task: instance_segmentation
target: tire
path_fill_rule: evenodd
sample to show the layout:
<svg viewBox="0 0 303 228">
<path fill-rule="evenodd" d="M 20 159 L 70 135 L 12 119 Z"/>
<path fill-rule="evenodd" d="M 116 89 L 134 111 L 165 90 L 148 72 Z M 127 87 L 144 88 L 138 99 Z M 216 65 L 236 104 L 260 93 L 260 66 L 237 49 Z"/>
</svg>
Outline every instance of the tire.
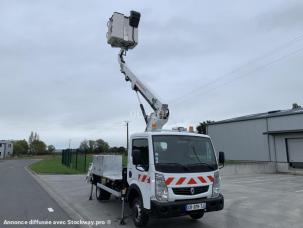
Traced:
<svg viewBox="0 0 303 228">
<path fill-rule="evenodd" d="M 132 203 L 132 215 L 134 224 L 138 227 L 141 227 L 145 226 L 148 222 L 149 218 L 149 214 L 145 211 L 143 207 L 143 203 L 141 197 L 138 197 L 134 199 Z"/>
<path fill-rule="evenodd" d="M 204 211 L 199 211 L 195 212 L 191 212 L 189 215 L 191 218 L 195 220 L 200 219 L 204 216 Z"/>
<path fill-rule="evenodd" d="M 108 192 L 96 186 L 96 196 L 97 200 L 101 201 L 105 200 L 109 200 L 111 196 L 111 193 Z"/>
</svg>

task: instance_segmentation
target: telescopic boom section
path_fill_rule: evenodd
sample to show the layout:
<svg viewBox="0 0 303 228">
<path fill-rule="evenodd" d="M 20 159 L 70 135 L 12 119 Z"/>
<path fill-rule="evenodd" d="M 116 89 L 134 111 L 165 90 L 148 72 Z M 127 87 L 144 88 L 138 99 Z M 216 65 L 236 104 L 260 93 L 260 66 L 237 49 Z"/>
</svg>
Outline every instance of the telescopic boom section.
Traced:
<svg viewBox="0 0 303 228">
<path fill-rule="evenodd" d="M 169 112 L 168 105 L 163 103 L 146 87 L 144 85 L 135 75 L 128 67 L 125 62 L 123 56 L 127 55 L 126 54 L 126 50 L 121 49 L 118 60 L 119 60 L 120 67 L 121 73 L 125 74 L 125 79 L 126 81 L 130 81 L 132 89 L 137 92 L 139 92 L 151 107 L 154 111 L 154 112 L 147 116 L 143 107 L 142 103 L 140 103 L 140 107 L 144 117 L 147 126 L 146 127 L 146 131 L 158 130 L 163 128 L 162 127 L 167 123 L 169 116 Z"/>
</svg>

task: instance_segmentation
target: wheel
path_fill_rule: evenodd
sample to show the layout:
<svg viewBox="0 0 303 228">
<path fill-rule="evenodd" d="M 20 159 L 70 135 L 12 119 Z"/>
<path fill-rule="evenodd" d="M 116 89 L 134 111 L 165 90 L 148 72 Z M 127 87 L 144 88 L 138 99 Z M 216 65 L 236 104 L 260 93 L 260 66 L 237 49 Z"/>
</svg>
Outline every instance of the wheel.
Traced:
<svg viewBox="0 0 303 228">
<path fill-rule="evenodd" d="M 105 200 L 109 200 L 111 196 L 111 193 L 108 192 L 96 186 L 96 198 L 100 201 Z"/>
<path fill-rule="evenodd" d="M 199 219 L 203 217 L 204 215 L 204 211 L 199 211 L 195 212 L 191 212 L 189 215 L 192 219 Z"/>
<path fill-rule="evenodd" d="M 134 199 L 132 205 L 132 210 L 133 220 L 134 224 L 138 227 L 142 227 L 146 225 L 148 222 L 149 218 L 149 214 L 145 211 L 144 211 L 143 207 L 143 203 L 141 197 L 138 197 Z"/>
</svg>

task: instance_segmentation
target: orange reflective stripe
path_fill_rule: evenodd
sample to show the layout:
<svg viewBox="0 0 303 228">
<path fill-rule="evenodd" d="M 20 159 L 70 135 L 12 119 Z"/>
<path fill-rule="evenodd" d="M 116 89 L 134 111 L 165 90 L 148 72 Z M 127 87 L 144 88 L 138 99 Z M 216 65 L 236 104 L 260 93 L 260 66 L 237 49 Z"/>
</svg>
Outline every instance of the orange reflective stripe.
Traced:
<svg viewBox="0 0 303 228">
<path fill-rule="evenodd" d="M 184 182 L 186 178 L 184 177 L 182 177 L 177 181 L 176 185 L 180 185 Z"/>
<path fill-rule="evenodd" d="M 141 180 L 143 183 L 147 177 L 148 176 L 144 175 L 143 176 Z"/>
<path fill-rule="evenodd" d="M 166 179 L 165 183 L 167 184 L 165 185 L 170 185 L 174 179 L 173 177 L 168 177 L 170 178 Z"/>
<path fill-rule="evenodd" d="M 207 183 L 207 182 L 202 176 L 198 176 L 198 179 L 203 183 Z"/>
<path fill-rule="evenodd" d="M 141 182 L 150 183 L 150 177 L 146 175 L 144 175 L 138 174 L 138 180 Z"/>
<path fill-rule="evenodd" d="M 192 177 L 188 182 L 187 184 L 197 184 L 197 183 Z"/>
<path fill-rule="evenodd" d="M 212 182 L 214 182 L 214 177 L 212 176 L 208 176 L 208 179 Z"/>
</svg>

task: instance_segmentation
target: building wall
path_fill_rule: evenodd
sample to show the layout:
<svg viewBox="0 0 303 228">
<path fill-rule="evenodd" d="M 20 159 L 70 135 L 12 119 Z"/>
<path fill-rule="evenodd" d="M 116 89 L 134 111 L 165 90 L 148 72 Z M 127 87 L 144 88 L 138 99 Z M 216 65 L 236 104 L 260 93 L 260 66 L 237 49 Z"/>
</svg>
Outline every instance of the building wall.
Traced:
<svg viewBox="0 0 303 228">
<path fill-rule="evenodd" d="M 13 143 L 10 141 L 4 140 L 0 140 L 0 145 L 1 143 L 0 150 L 0 159 L 3 159 L 4 157 L 4 155 L 5 153 L 5 157 L 9 157 L 13 155 Z"/>
<path fill-rule="evenodd" d="M 8 156 L 13 156 L 13 142 L 12 141 L 8 141 L 7 152 Z"/>
<path fill-rule="evenodd" d="M 271 131 L 277 131 L 298 130 L 303 129 L 303 114 L 296 114 L 298 115 L 293 115 L 274 117 L 268 119 L 268 130 Z M 288 138 L 303 138 L 303 134 L 297 133 L 292 133 L 290 134 L 282 134 L 274 135 L 270 136 L 271 154 L 274 154 L 273 155 L 275 159 L 274 160 L 278 162 L 287 162 L 286 142 L 284 141 Z"/>
<path fill-rule="evenodd" d="M 287 163 L 287 156 L 285 139 L 290 138 L 303 138 L 303 133 L 294 133 L 270 135 L 264 134 L 262 133 L 269 131 L 276 131 L 299 130 L 303 130 L 303 114 L 293 115 L 273 117 L 266 119 L 249 120 L 211 125 L 208 126 L 208 133 L 212 138 L 215 147 L 217 151 L 225 151 L 227 160 L 241 160 L 264 161 L 276 161 L 282 163 Z"/>
<path fill-rule="evenodd" d="M 217 124 L 208 126 L 208 133 L 211 137 L 217 152 L 220 151 L 224 151 L 226 155 L 226 160 L 241 160 L 264 161 L 270 161 L 271 159 L 269 152 L 268 140 L 267 137 L 269 136 L 262 134 L 267 131 L 267 126 L 266 119 L 258 119 L 256 120 L 252 120 L 236 122 Z"/>
<path fill-rule="evenodd" d="M 303 138 L 303 134 L 300 134 L 297 133 L 293 134 L 286 134 L 276 135 L 271 138 L 271 141 L 273 141 L 274 148 L 276 161 L 279 162 L 288 162 L 287 160 L 286 139 L 289 138 Z"/>
<path fill-rule="evenodd" d="M 269 132 L 270 131 L 291 130 L 303 129 L 303 114 L 299 114 L 295 115 L 290 115 L 286 116 L 272 117 L 268 119 Z"/>
<path fill-rule="evenodd" d="M 0 148 L 0 159 L 2 159 L 4 155 L 4 151 L 5 149 L 4 144 L 5 143 L 0 141 L 0 145 L 1 143 Z"/>
</svg>

